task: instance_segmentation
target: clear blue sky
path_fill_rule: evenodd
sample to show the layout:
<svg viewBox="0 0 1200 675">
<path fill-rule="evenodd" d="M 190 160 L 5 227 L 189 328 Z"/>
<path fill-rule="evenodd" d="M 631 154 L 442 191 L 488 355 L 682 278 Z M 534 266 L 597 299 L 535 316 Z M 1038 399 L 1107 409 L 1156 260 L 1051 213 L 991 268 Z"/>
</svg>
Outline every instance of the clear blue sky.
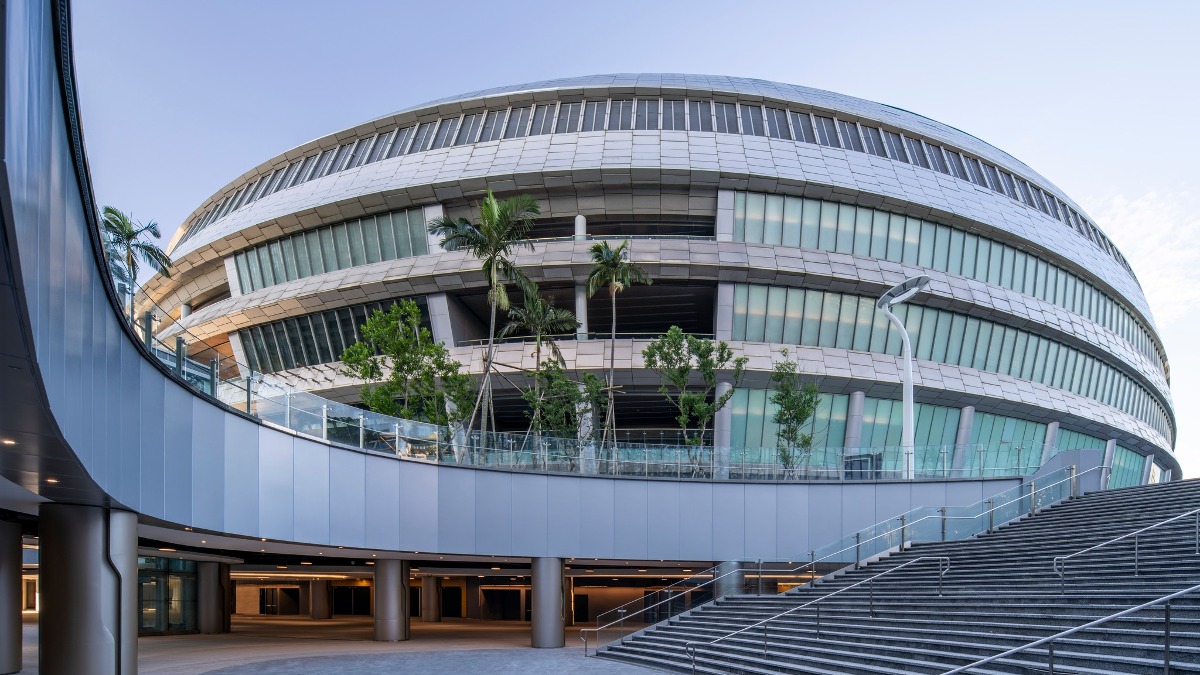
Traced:
<svg viewBox="0 0 1200 675">
<path fill-rule="evenodd" d="M 1200 2 L 703 2 L 355 2 L 256 1 L 194 2 L 75 0 L 73 25 L 85 132 L 98 199 L 164 226 L 164 240 L 208 196 L 246 170 L 305 141 L 426 100 L 487 87 L 571 75 L 616 72 L 694 72 L 756 77 L 828 89 L 906 108 L 965 130 L 1022 159 L 1078 201 L 1130 258 L 1146 290 L 1171 359 L 1173 392 L 1180 429 L 1177 451 L 1189 477 L 1200 471 L 1200 426 L 1192 417 L 1200 404 L 1200 359 L 1194 347 L 1200 324 L 1200 133 L 1195 111 L 1200 110 Z"/>
</svg>

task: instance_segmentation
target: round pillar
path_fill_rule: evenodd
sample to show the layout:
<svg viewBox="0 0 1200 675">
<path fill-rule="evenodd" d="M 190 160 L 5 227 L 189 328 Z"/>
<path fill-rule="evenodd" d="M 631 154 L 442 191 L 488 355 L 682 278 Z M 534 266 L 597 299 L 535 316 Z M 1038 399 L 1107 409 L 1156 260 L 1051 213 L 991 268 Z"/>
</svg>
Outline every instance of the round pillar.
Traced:
<svg viewBox="0 0 1200 675">
<path fill-rule="evenodd" d="M 39 507 L 41 606 L 39 622 L 39 672 L 45 675 L 136 675 L 138 618 L 137 593 L 137 517 L 134 513 L 87 506 L 47 503 Z"/>
<path fill-rule="evenodd" d="M 713 584 L 714 598 L 735 594 L 744 593 L 744 573 L 742 569 L 742 564 L 738 561 L 728 561 L 720 563 L 716 570 L 717 576 Z"/>
<path fill-rule="evenodd" d="M 428 575 L 421 578 L 421 592 L 420 596 L 421 606 L 420 618 L 422 622 L 441 622 L 441 578 L 436 576 Z"/>
<path fill-rule="evenodd" d="M 394 559 L 384 559 L 375 561 L 374 570 L 374 592 L 375 596 L 374 637 L 375 641 L 401 641 L 410 639 L 408 603 L 408 581 L 409 571 L 407 562 Z"/>
<path fill-rule="evenodd" d="M 561 558 L 534 558 L 531 565 L 532 589 L 533 595 L 531 605 L 532 610 L 531 643 L 533 648 L 560 648 L 565 646 L 563 608 L 563 562 Z"/>
<path fill-rule="evenodd" d="M 0 521 L 0 673 L 8 674 L 20 671 L 22 667 L 22 550 L 21 544 L 22 530 L 20 523 Z"/>
<path fill-rule="evenodd" d="M 323 620 L 332 618 L 331 587 L 329 580 L 314 580 L 310 582 L 310 617 L 315 620 Z"/>
</svg>

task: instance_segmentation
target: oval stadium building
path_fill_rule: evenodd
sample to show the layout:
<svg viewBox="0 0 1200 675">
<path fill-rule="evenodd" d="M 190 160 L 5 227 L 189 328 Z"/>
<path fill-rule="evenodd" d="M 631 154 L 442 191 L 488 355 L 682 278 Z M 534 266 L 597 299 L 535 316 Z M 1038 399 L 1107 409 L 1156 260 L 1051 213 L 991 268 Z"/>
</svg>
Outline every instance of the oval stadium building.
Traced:
<svg viewBox="0 0 1200 675">
<path fill-rule="evenodd" d="M 485 90 L 434 101 L 329 134 L 251 167 L 195 209 L 170 241 L 173 275 L 153 278 L 143 290 L 163 310 L 160 339 L 180 330 L 295 389 L 355 404 L 359 383 L 342 374 L 337 360 L 371 310 L 410 297 L 424 310 L 431 333 L 476 374 L 481 374 L 488 315 L 486 286 L 478 260 L 461 251 L 444 251 L 426 224 L 440 216 L 475 218 L 488 189 L 501 198 L 525 192 L 537 198 L 542 212 L 516 262 L 558 306 L 573 309 L 581 323 L 576 334 L 557 338 L 568 372 L 605 372 L 612 349 L 619 389 L 615 415 L 620 440 L 655 443 L 673 441 L 674 418 L 640 352 L 670 325 L 725 341 L 748 361 L 746 373 L 706 443 L 732 449 L 775 447 L 769 376 L 785 350 L 822 393 L 810 430 L 817 448 L 843 448 L 848 459 L 900 444 L 902 339 L 874 303 L 889 287 L 916 275 L 930 276 L 928 289 L 895 309 L 912 336 L 915 388 L 915 446 L 940 449 L 935 461 L 949 469 L 1037 468 L 1061 451 L 1103 449 L 1112 487 L 1179 478 L 1168 361 L 1140 284 L 1125 258 L 1080 206 L 1035 170 L 974 136 L 902 109 L 821 90 L 753 79 L 699 75 L 621 74 L 562 79 Z M 588 298 L 589 249 L 597 240 L 630 241 L 631 256 L 654 280 L 617 296 L 615 342 L 608 333 L 613 314 L 604 291 Z M 519 390 L 534 362 L 531 343 L 515 340 L 499 345 L 495 382 L 497 429 L 522 432 L 528 423 Z"/>
</svg>

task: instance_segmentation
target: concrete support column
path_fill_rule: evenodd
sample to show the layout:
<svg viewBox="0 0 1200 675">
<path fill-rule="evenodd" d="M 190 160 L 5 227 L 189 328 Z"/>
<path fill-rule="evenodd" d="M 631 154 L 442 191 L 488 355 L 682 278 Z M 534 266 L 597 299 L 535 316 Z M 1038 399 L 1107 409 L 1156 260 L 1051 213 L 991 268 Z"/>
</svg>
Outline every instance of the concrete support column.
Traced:
<svg viewBox="0 0 1200 675">
<path fill-rule="evenodd" d="M 374 641 L 401 641 L 410 639 L 408 578 L 410 569 L 407 561 L 392 559 L 376 560 L 374 567 Z"/>
<path fill-rule="evenodd" d="M 190 303 L 182 303 L 180 307 L 180 319 L 186 318 L 190 315 L 192 311 L 192 307 Z"/>
<path fill-rule="evenodd" d="M 314 580 L 310 582 L 310 617 L 315 620 L 323 620 L 332 618 L 332 606 L 331 597 L 332 589 L 329 580 Z"/>
<path fill-rule="evenodd" d="M 23 559 L 21 543 L 22 529 L 20 523 L 0 521 L 0 673 L 8 674 L 20 671 L 22 667 L 22 565 Z"/>
<path fill-rule="evenodd" d="M 46 503 L 39 507 L 41 606 L 39 625 L 39 672 L 45 675 L 136 675 L 138 618 L 137 593 L 137 517 L 134 513 L 96 507 Z"/>
<path fill-rule="evenodd" d="M 1141 483 L 1143 485 L 1148 484 L 1149 482 L 1154 464 L 1154 459 L 1153 455 L 1147 455 L 1144 459 L 1144 465 Z"/>
<path fill-rule="evenodd" d="M 531 582 L 533 595 L 531 603 L 532 613 L 531 646 L 535 648 L 560 648 L 565 646 L 563 608 L 563 562 L 561 558 L 534 558 L 531 562 Z"/>
<path fill-rule="evenodd" d="M 466 618 L 471 619 L 481 619 L 481 585 L 479 577 L 468 577 L 466 580 Z"/>
<path fill-rule="evenodd" d="M 846 429 L 843 447 L 847 449 L 857 449 L 862 447 L 862 429 L 865 404 L 865 392 L 856 391 L 849 394 Z"/>
<path fill-rule="evenodd" d="M 586 229 L 587 223 L 586 217 L 581 214 L 575 215 L 574 224 L 574 237 L 575 241 L 585 241 L 587 238 L 587 233 Z"/>
<path fill-rule="evenodd" d="M 441 577 L 429 575 L 421 578 L 421 613 L 420 618 L 422 622 L 438 622 L 442 621 L 441 610 Z"/>
<path fill-rule="evenodd" d="M 965 406 L 960 411 L 960 417 L 956 436 L 954 456 L 952 462 L 952 470 L 962 470 L 966 465 L 970 451 L 969 447 L 975 410 L 974 406 Z M 961 471 L 952 472 L 952 477 L 961 477 Z"/>
<path fill-rule="evenodd" d="M 713 474 L 715 479 L 726 481 L 729 477 L 732 416 L 732 405 L 727 405 L 716 412 L 713 421 L 714 446 L 713 453 Z M 715 395 L 717 399 L 724 395 L 732 389 L 732 383 L 721 381 L 716 386 Z"/>
<path fill-rule="evenodd" d="M 236 264 L 234 256 L 230 255 L 223 259 L 224 266 L 226 273 L 231 296 L 235 297 L 245 293 L 240 285 L 240 279 L 237 273 Z"/>
<path fill-rule="evenodd" d="M 230 632 L 230 617 L 232 610 L 232 593 L 229 564 L 204 561 L 197 563 L 197 623 L 201 634 L 217 634 Z M 303 596 L 304 587 L 300 588 Z M 304 605 L 302 596 L 301 604 Z"/>
<path fill-rule="evenodd" d="M 444 216 L 445 212 L 443 207 L 440 203 L 423 206 L 423 214 L 426 225 L 433 220 Z M 441 237 L 429 232 L 427 227 L 425 227 L 429 253 L 434 253 L 442 250 L 440 245 Z"/>
<path fill-rule="evenodd" d="M 714 339 L 719 340 L 732 340 L 733 319 L 734 311 L 734 284 L 729 282 L 718 282 L 714 311 Z"/>
<path fill-rule="evenodd" d="M 717 212 L 715 224 L 715 233 L 716 241 L 733 241 L 734 223 L 734 211 L 735 193 L 731 190 L 718 190 L 717 197 Z"/>
<path fill-rule="evenodd" d="M 583 340 L 588 339 L 589 330 L 588 313 L 588 299 L 585 285 L 580 284 L 575 286 L 575 306 L 574 311 L 579 324 L 577 331 L 577 340 Z"/>
<path fill-rule="evenodd" d="M 1106 470 L 1102 470 L 1101 489 L 1108 489 L 1111 477 L 1113 461 L 1115 456 L 1116 441 L 1111 439 L 1106 443 L 1102 465 L 1109 468 Z"/>
<path fill-rule="evenodd" d="M 446 293 L 433 293 L 426 296 L 427 308 L 429 315 L 432 338 L 447 347 L 454 347 L 456 338 L 453 328 Z"/>
<path fill-rule="evenodd" d="M 1047 427 L 1044 444 L 1040 458 L 1039 467 L 1044 465 L 1052 457 L 1058 436 L 1060 426 L 1058 422 L 1049 422 Z"/>
<path fill-rule="evenodd" d="M 716 580 L 713 585 L 714 597 L 722 597 L 726 595 L 743 593 L 745 580 L 741 561 L 727 561 L 719 564 L 716 571 Z"/>
</svg>

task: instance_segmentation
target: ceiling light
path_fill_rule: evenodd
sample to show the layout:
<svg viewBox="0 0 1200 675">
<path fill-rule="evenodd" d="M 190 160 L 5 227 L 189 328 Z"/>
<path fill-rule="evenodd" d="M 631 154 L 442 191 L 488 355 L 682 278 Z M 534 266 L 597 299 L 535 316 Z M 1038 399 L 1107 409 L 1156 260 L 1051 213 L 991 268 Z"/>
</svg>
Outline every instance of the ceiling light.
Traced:
<svg viewBox="0 0 1200 675">
<path fill-rule="evenodd" d="M 159 548 L 158 550 L 161 552 L 176 552 L 176 549 L 172 548 Z"/>
<path fill-rule="evenodd" d="M 206 540 L 201 540 L 202 545 L 207 543 Z"/>
<path fill-rule="evenodd" d="M 278 564 L 277 569 L 288 569 L 288 567 L 284 565 L 279 565 Z"/>
<path fill-rule="evenodd" d="M 499 571 L 501 568 L 499 566 L 496 566 L 489 568 L 494 571 Z"/>
<path fill-rule="evenodd" d="M 638 569 L 637 571 L 641 573 L 643 573 L 647 572 L 647 569 Z"/>
<path fill-rule="evenodd" d="M 3 445 L 10 446 L 16 445 L 16 441 L 11 439 L 3 439 L 0 443 L 3 443 Z"/>
<path fill-rule="evenodd" d="M 367 560 L 366 565 L 373 565 L 376 564 L 372 561 L 368 561 Z"/>
<path fill-rule="evenodd" d="M 314 563 L 306 561 L 303 561 L 299 564 L 304 565 L 311 565 Z"/>
<path fill-rule="evenodd" d="M 59 480 L 55 478 L 47 478 L 45 482 L 48 484 L 58 484 Z"/>
</svg>

